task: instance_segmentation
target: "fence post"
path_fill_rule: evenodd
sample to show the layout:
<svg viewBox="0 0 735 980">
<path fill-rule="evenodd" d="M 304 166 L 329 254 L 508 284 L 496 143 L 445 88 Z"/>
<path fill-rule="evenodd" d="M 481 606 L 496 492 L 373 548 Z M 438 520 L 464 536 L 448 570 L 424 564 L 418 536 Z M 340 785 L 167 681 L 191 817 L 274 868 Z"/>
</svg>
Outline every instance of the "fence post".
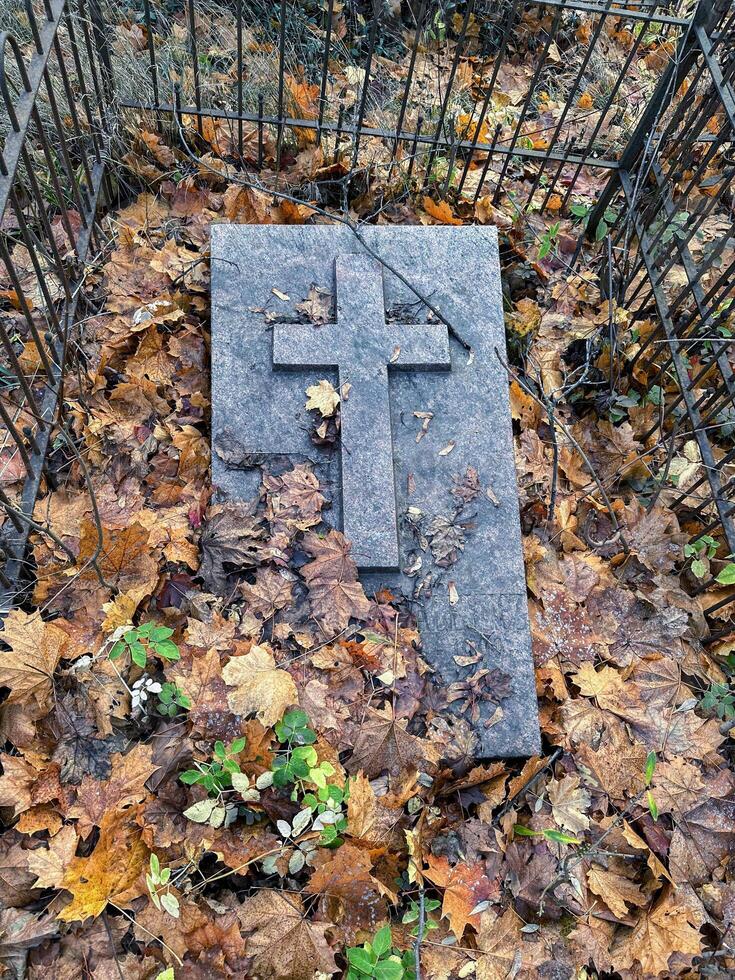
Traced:
<svg viewBox="0 0 735 980">
<path fill-rule="evenodd" d="M 647 105 L 620 158 L 618 168 L 608 181 L 600 197 L 591 210 L 586 231 L 588 239 L 594 240 L 599 226 L 609 205 L 621 188 L 620 173 L 633 171 L 647 142 L 649 135 L 668 106 L 698 57 L 699 49 L 693 27 L 699 25 L 710 31 L 724 13 L 719 0 L 714 3 L 702 2 L 698 7 L 689 25 L 678 43 L 676 52 L 658 83 Z"/>
<path fill-rule="evenodd" d="M 100 61 L 103 89 L 106 102 L 105 110 L 108 110 L 114 98 L 114 79 L 109 41 L 107 29 L 99 0 L 89 0 L 89 9 L 95 48 Z"/>
</svg>

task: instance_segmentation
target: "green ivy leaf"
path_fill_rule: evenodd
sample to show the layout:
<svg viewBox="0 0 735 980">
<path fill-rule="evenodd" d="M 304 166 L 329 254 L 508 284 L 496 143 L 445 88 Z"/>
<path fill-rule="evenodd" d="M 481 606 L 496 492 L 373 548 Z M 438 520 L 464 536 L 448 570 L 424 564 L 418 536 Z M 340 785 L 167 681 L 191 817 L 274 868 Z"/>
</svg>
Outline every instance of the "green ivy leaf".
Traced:
<svg viewBox="0 0 735 980">
<path fill-rule="evenodd" d="M 141 668 L 145 668 L 147 663 L 147 654 L 145 648 L 139 643 L 137 642 L 130 647 L 131 658 L 136 665 Z"/>
<path fill-rule="evenodd" d="M 376 980 L 401 980 L 404 976 L 404 969 L 400 961 L 390 959 L 379 962 L 374 968 L 373 975 Z"/>
<path fill-rule="evenodd" d="M 350 965 L 367 976 L 374 976 L 373 968 L 376 958 L 372 958 L 366 949 L 358 947 L 356 948 L 349 948 L 347 951 L 347 958 Z"/>
<path fill-rule="evenodd" d="M 387 924 L 377 932 L 371 943 L 373 950 L 379 958 L 390 949 L 392 941 L 391 928 Z"/>
<path fill-rule="evenodd" d="M 735 563 L 728 563 L 719 573 L 716 577 L 716 581 L 720 584 L 726 586 L 735 585 Z"/>
<path fill-rule="evenodd" d="M 167 660 L 176 661 L 180 659 L 180 653 L 177 645 L 168 639 L 161 642 L 153 644 L 155 652 L 160 656 Z"/>
</svg>

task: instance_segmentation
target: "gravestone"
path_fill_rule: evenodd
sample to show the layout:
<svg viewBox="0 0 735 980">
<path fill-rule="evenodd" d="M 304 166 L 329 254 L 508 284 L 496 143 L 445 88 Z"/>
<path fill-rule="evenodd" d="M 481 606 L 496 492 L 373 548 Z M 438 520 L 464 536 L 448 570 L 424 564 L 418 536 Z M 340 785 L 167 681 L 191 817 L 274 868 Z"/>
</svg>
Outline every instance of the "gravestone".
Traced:
<svg viewBox="0 0 735 980">
<path fill-rule="evenodd" d="M 362 227 L 369 253 L 349 228 L 341 225 L 285 226 L 213 225 L 211 237 L 212 287 L 212 394 L 213 482 L 221 497 L 247 500 L 257 495 L 263 467 L 310 461 L 332 506 L 323 516 L 350 539 L 361 582 L 369 596 L 384 587 L 407 598 L 419 621 L 423 656 L 435 670 L 435 682 L 446 687 L 484 669 L 489 679 L 511 675 L 501 706 L 481 699 L 475 707 L 475 728 L 484 756 L 517 756 L 539 752 L 540 743 L 526 598 L 508 392 L 497 236 L 494 227 Z M 313 416 L 306 409 L 306 387 L 327 378 L 341 394 L 339 445 L 316 446 L 312 440 Z M 314 286 L 331 295 L 331 312 L 326 323 L 305 322 L 297 310 Z M 442 314 L 441 321 L 416 293 Z"/>
</svg>

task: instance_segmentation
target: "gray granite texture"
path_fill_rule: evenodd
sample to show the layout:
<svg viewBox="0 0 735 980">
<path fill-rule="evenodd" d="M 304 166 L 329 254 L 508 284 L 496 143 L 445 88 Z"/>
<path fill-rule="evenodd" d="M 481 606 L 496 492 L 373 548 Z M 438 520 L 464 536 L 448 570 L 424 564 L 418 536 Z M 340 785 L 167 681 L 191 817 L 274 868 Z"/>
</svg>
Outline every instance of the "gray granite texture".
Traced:
<svg viewBox="0 0 735 980">
<path fill-rule="evenodd" d="M 424 657 L 436 671 L 435 682 L 447 688 L 485 668 L 488 697 L 453 703 L 474 726 L 485 757 L 521 756 L 539 752 L 540 742 L 528 622 L 507 380 L 498 247 L 495 229 L 483 227 L 362 227 L 367 245 L 441 311 L 451 331 L 388 269 L 367 252 L 349 228 L 340 225 L 286 226 L 212 226 L 212 403 L 213 481 L 221 496 L 247 500 L 258 492 L 260 468 L 310 460 L 332 505 L 324 518 L 348 536 L 367 594 L 385 586 L 409 599 L 420 623 Z M 305 409 L 305 389 L 325 377 L 342 393 L 340 445 L 322 448 L 312 443 L 313 415 Z M 333 294 L 331 323 L 304 322 L 296 310 L 314 285 Z M 456 661 L 479 657 L 468 667 Z"/>
</svg>

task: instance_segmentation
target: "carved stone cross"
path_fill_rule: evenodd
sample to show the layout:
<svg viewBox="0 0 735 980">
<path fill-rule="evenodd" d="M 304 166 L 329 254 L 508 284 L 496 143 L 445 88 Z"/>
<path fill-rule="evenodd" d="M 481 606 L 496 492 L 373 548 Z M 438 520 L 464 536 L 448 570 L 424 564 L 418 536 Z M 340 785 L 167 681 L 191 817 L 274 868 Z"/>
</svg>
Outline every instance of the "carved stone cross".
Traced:
<svg viewBox="0 0 735 980">
<path fill-rule="evenodd" d="M 407 324 L 386 322 L 382 267 L 376 260 L 365 254 L 341 254 L 335 258 L 336 322 L 318 326 L 310 324 L 275 324 L 273 339 L 273 368 L 337 367 L 341 400 L 341 427 L 344 534 L 352 543 L 352 553 L 360 570 L 398 570 L 399 562 L 393 447 L 387 370 L 445 370 L 451 367 L 448 332 L 444 324 Z"/>
</svg>

